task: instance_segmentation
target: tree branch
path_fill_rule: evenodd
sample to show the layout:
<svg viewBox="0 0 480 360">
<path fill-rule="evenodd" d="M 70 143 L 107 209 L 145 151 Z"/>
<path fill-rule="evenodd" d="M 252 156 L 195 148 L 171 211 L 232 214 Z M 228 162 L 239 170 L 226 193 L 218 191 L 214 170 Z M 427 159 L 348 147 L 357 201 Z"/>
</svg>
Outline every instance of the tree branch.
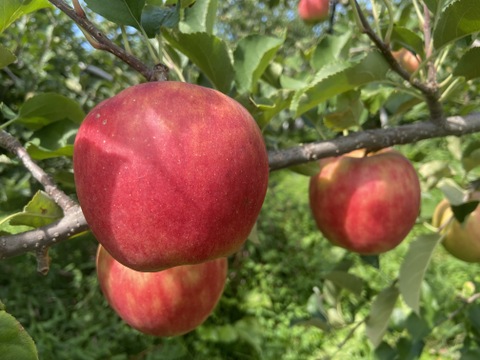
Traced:
<svg viewBox="0 0 480 360">
<path fill-rule="evenodd" d="M 330 140 L 312 143 L 281 150 L 271 151 L 269 155 L 269 163 L 271 171 L 282 169 L 293 165 L 297 165 L 322 158 L 332 156 L 336 156 L 361 148 L 371 151 L 377 150 L 395 145 L 414 143 L 424 139 L 442 137 L 450 135 L 459 136 L 480 131 L 480 112 L 463 117 L 455 116 L 447 118 L 443 127 L 438 126 L 434 120 L 430 121 L 421 122 L 384 129 L 366 130 Z"/>
<path fill-rule="evenodd" d="M 84 12 L 79 10 L 77 11 L 62 0 L 49 0 L 49 2 L 59 9 L 72 19 L 77 24 L 87 37 L 87 39 L 95 48 L 109 52 L 120 59 L 145 77 L 149 81 L 162 81 L 167 79 L 168 75 L 168 68 L 162 64 L 157 64 L 151 68 L 146 65 L 139 59 L 131 54 L 127 53 L 125 50 L 114 43 L 103 34 L 93 23 L 89 21 Z"/>
</svg>

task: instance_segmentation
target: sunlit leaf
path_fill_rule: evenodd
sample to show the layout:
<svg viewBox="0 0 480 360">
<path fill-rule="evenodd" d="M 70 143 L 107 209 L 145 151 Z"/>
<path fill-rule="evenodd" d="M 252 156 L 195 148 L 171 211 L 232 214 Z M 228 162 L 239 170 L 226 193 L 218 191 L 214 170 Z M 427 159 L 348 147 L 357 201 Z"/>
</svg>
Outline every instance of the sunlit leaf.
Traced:
<svg viewBox="0 0 480 360">
<path fill-rule="evenodd" d="M 26 14 L 51 6 L 47 0 L 31 0 L 27 1 L 23 0 L 2 0 L 0 7 L 0 33 L 2 32 L 10 25 L 15 21 Z"/>
<path fill-rule="evenodd" d="M 311 58 L 310 63 L 313 69 L 317 71 L 321 69 L 324 66 L 331 63 L 338 62 L 339 59 L 343 59 L 348 58 L 348 53 L 349 47 L 352 37 L 351 31 L 348 31 L 339 35 L 327 35 L 322 38 L 316 46 L 312 54 Z"/>
<path fill-rule="evenodd" d="M 377 51 L 372 51 L 360 60 L 354 63 L 343 63 L 331 64 L 323 67 L 315 76 L 313 80 L 308 86 L 297 91 L 292 102 L 291 108 L 295 112 L 295 116 L 298 116 L 318 105 L 322 102 L 334 96 L 372 82 L 384 79 L 387 73 L 389 66 L 383 57 Z"/>
<path fill-rule="evenodd" d="M 231 87 L 234 75 L 233 66 L 228 51 L 226 43 L 221 39 L 213 35 L 203 32 L 187 34 L 181 33 L 177 31 L 169 31 L 163 30 L 162 34 L 172 46 L 187 56 L 205 75 L 219 91 L 227 93 Z"/>
<path fill-rule="evenodd" d="M 390 286 L 378 294 L 375 298 L 371 306 L 370 312 L 365 323 L 367 336 L 374 346 L 375 348 L 380 344 L 387 329 L 391 315 L 396 303 L 400 292 L 396 286 Z"/>
<path fill-rule="evenodd" d="M 217 15 L 218 0 L 197 0 L 194 5 L 190 7 L 185 9 L 184 14 L 184 18 L 180 24 L 180 31 L 184 33 L 202 32 L 213 33 L 213 29 Z"/>
<path fill-rule="evenodd" d="M 410 243 L 408 251 L 404 258 L 400 269 L 399 278 L 399 289 L 406 304 L 419 315 L 420 309 L 420 296 L 422 284 L 426 270 L 430 262 L 433 252 L 440 240 L 440 236 L 437 234 L 426 234 L 418 237 L 417 239 Z"/>
<path fill-rule="evenodd" d="M 473 33 L 480 31 L 480 8 L 478 0 L 457 0 L 452 3 L 442 12 L 434 30 L 434 46 L 438 49 L 451 42 Z"/>
<path fill-rule="evenodd" d="M 235 79 L 239 92 L 253 92 L 257 84 L 258 80 L 274 57 L 276 53 L 285 40 L 277 38 L 262 35 L 254 34 L 241 39 L 238 43 L 233 55 L 234 59 Z"/>
<path fill-rule="evenodd" d="M 461 187 L 451 178 L 446 178 L 441 180 L 438 184 L 438 188 L 442 191 L 444 195 L 448 200 L 451 205 L 460 205 L 464 203 L 465 199 L 465 193 Z"/>
<path fill-rule="evenodd" d="M 145 0 L 111 0 L 107 1 L 103 0 L 85 0 L 86 4 L 91 10 L 113 22 L 120 25 L 128 25 L 137 28 L 139 28 L 141 21 L 141 14 L 145 4 Z"/>
<path fill-rule="evenodd" d="M 63 216 L 63 211 L 47 194 L 42 191 L 38 191 L 24 208 L 23 211 L 12 215 L 5 218 L 0 221 L 0 230 L 3 225 L 12 225 L 17 226 L 19 225 L 33 227 L 40 227 L 51 223 L 59 219 Z"/>
</svg>

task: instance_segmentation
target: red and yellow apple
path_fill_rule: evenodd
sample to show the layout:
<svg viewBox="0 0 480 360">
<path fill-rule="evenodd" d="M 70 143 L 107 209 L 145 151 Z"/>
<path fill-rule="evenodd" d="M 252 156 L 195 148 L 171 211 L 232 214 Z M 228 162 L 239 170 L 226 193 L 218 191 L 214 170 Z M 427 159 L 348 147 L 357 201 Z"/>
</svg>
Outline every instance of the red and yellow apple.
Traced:
<svg viewBox="0 0 480 360">
<path fill-rule="evenodd" d="M 161 337 L 178 336 L 191 331 L 204 322 L 213 311 L 221 296 L 225 285 L 228 265 L 226 258 L 220 258 L 199 264 L 174 267 L 158 272 L 140 272 L 129 268 L 116 261 L 100 244 L 97 253 L 96 263 L 98 280 L 102 291 L 108 303 L 121 318 L 132 327 L 143 333 Z"/>
<path fill-rule="evenodd" d="M 480 262 L 480 208 L 478 207 L 466 217 L 463 223 L 461 223 L 453 217 L 453 213 L 449 202 L 444 198 L 436 207 L 432 220 L 432 224 L 436 227 L 441 228 L 441 232 L 444 236 L 442 243 L 445 249 L 452 255 L 458 259 L 468 262 Z M 478 201 L 480 198 L 480 192 L 474 196 Z"/>
<path fill-rule="evenodd" d="M 316 224 L 325 237 L 333 244 L 364 255 L 371 255 L 383 253 L 392 249 L 402 242 L 414 225 L 420 209 L 420 186 L 418 176 L 410 161 L 397 151 L 389 149 L 365 155 L 365 150 L 358 150 L 341 156 L 319 160 L 320 171 L 310 179 L 309 195 L 310 205 Z"/>
<path fill-rule="evenodd" d="M 412 73 L 419 69 L 420 63 L 419 59 L 411 52 L 408 50 L 404 48 L 401 49 L 397 51 L 393 51 L 392 54 L 393 56 L 402 67 L 410 73 Z"/>
<path fill-rule="evenodd" d="M 322 21 L 327 19 L 329 14 L 329 0 L 300 0 L 298 6 L 298 12 L 301 19 L 307 22 L 317 22 Z"/>
<path fill-rule="evenodd" d="M 191 84 L 167 81 L 147 83 L 130 87 L 98 105 L 88 114 L 81 125 L 75 140 L 73 161 L 77 195 L 85 217 L 93 234 L 112 256 L 125 265 L 139 271 L 157 271 L 174 266 L 199 263 L 234 253 L 243 245 L 257 218 L 265 197 L 269 173 L 267 152 L 262 135 L 256 123 L 247 110 L 234 100 L 215 90 Z"/>
</svg>

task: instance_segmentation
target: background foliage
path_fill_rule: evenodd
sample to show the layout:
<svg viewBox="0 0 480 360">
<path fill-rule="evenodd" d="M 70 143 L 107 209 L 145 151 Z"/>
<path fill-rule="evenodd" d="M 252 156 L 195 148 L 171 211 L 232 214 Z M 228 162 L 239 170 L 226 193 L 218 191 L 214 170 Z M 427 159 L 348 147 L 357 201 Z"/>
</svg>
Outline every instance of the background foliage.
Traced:
<svg viewBox="0 0 480 360">
<path fill-rule="evenodd" d="M 345 359 L 477 359 L 480 355 L 480 303 L 467 301 L 479 288 L 478 264 L 465 264 L 449 256 L 438 243 L 429 224 L 435 206 L 443 196 L 439 186 L 446 178 L 463 187 L 478 177 L 478 134 L 459 139 L 450 137 L 397 147 L 415 164 L 422 181 L 422 210 L 416 227 L 400 247 L 379 257 L 361 257 L 331 246 L 317 230 L 309 212 L 307 196 L 309 165 L 272 173 L 266 200 L 254 232 L 244 249 L 231 258 L 227 287 L 216 311 L 198 330 L 181 337 L 169 339 L 150 338 L 127 327 L 107 305 L 99 290 L 94 265 L 96 242 L 89 234 L 78 236 L 51 248 L 51 270 L 45 278 L 36 273 L 33 254 L 0 261 L 0 299 L 34 339 L 41 359 Z M 171 78 L 218 88 L 246 105 L 261 125 L 269 150 L 334 137 L 344 132 L 415 122 L 428 118 L 428 108 L 413 88 L 391 71 L 366 36 L 357 30 L 351 7 L 338 5 L 331 35 L 327 35 L 331 24 L 306 25 L 296 16 L 296 1 L 212 1 L 182 2 L 182 11 L 169 7 L 140 20 L 138 12 L 130 17 L 110 13 L 112 7 L 101 1 L 86 1 L 88 17 L 117 44 L 128 42 L 131 52 L 149 64 L 161 59 L 171 68 Z M 2 126 L 26 144 L 30 154 L 71 196 L 76 197 L 70 160 L 74 134 L 85 113 L 99 102 L 144 79 L 111 54 L 94 50 L 72 21 L 59 11 L 48 7 L 21 17 L 10 26 L 0 23 L 1 46 L 9 50 L 17 60 L 0 70 L 0 105 Z M 434 34 L 439 82 L 444 82 L 442 101 L 447 115 L 464 115 L 479 109 L 477 70 L 470 65 L 480 60 L 474 44 L 480 14 L 459 15 L 444 1 L 425 1 L 437 21 Z M 21 211 L 40 188 L 15 158 L 0 152 L 0 219 Z M 391 1 L 394 11 L 393 48 L 406 46 L 425 56 L 415 4 L 420 2 Z M 376 22 L 371 3 L 360 2 L 382 34 L 391 22 L 385 7 L 372 3 L 382 11 Z M 433 246 L 418 263 L 408 263 L 410 248 L 421 250 L 430 239 Z M 25 228 L 1 222 L 0 234 L 8 234 Z M 402 279 L 411 279 L 412 275 L 427 272 L 412 287 L 402 285 Z M 413 311 L 408 299 L 418 300 L 418 312 Z M 164 19 L 160 30 L 151 19 Z M 140 37 L 143 26 L 151 40 Z M 467 9 L 473 2 L 458 0 Z M 148 1 L 150 7 L 163 2 Z M 426 79 L 424 70 L 417 77 Z"/>
</svg>

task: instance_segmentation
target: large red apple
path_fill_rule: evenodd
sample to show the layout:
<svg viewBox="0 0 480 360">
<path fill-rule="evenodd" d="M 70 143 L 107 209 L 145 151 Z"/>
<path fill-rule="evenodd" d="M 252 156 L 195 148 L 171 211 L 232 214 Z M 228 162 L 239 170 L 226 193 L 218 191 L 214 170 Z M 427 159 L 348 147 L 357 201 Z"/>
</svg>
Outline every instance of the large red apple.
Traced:
<svg viewBox="0 0 480 360">
<path fill-rule="evenodd" d="M 418 69 L 420 65 L 420 61 L 418 59 L 413 53 L 408 50 L 404 48 L 401 49 L 397 51 L 395 51 L 391 52 L 393 56 L 402 67 L 410 73 L 414 72 Z"/>
<path fill-rule="evenodd" d="M 480 208 L 478 207 L 471 213 L 467 217 L 462 224 L 453 217 L 453 213 L 448 201 L 444 199 L 436 207 L 432 221 L 432 224 L 436 227 L 443 227 L 441 231 L 444 236 L 442 244 L 449 253 L 458 259 L 468 262 L 480 262 Z M 474 195 L 475 200 L 480 200 L 480 192 Z"/>
<path fill-rule="evenodd" d="M 226 258 L 220 258 L 199 264 L 178 266 L 157 272 L 139 272 L 124 266 L 113 258 L 100 244 L 96 260 L 98 280 L 102 291 L 109 304 L 122 319 L 132 327 L 146 334 L 163 337 L 182 335 L 198 327 L 212 313 L 222 294 L 225 284 L 228 264 Z"/>
<path fill-rule="evenodd" d="M 315 22 L 322 21 L 328 18 L 329 10 L 329 0 L 300 0 L 298 6 L 298 12 L 301 19 L 308 22 Z"/>
<path fill-rule="evenodd" d="M 342 156 L 320 160 L 320 172 L 311 178 L 309 192 L 311 209 L 318 228 L 331 243 L 361 254 L 368 255 L 383 253 L 396 247 L 407 235 L 415 223 L 420 207 L 420 186 L 417 174 L 411 163 L 401 154 L 393 150 L 386 150 L 365 155 L 365 151 L 360 150 Z"/>
<path fill-rule="evenodd" d="M 128 267 L 141 271 L 156 271 L 179 265 L 198 263 L 232 254 L 242 246 L 254 224 L 264 201 L 268 180 L 268 161 L 266 149 L 260 130 L 251 115 L 237 102 L 216 90 L 179 82 L 154 82 L 133 86 L 96 106 L 87 116 L 81 125 L 74 144 L 74 172 L 78 198 L 86 219 L 94 235 L 113 257 Z"/>
</svg>

